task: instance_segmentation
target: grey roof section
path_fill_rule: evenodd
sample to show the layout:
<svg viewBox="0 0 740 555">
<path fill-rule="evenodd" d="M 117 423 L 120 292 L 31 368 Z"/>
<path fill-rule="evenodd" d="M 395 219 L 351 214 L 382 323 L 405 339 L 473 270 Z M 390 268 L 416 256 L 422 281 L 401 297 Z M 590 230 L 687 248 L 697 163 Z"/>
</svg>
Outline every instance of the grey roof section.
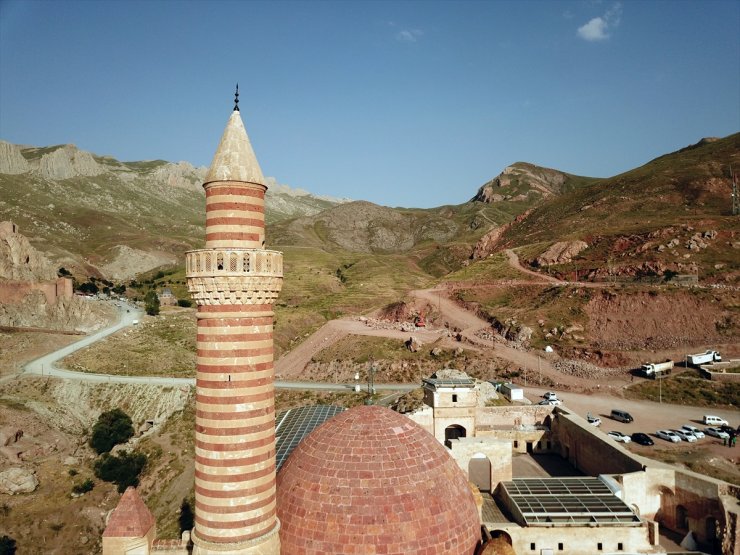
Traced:
<svg viewBox="0 0 740 555">
<path fill-rule="evenodd" d="M 334 416 L 342 412 L 344 408 L 332 405 L 318 405 L 298 408 L 278 412 L 276 416 L 276 468 L 278 472 L 284 463 L 303 438 L 320 425 Z"/>
<path fill-rule="evenodd" d="M 608 485 L 599 478 L 591 477 L 568 477 L 564 478 L 528 478 L 502 482 L 501 495 L 509 500 L 507 504 L 520 524 L 527 526 L 587 526 L 591 525 L 638 526 L 642 524 L 638 516 L 619 498 L 612 491 Z"/>
<path fill-rule="evenodd" d="M 475 386 L 475 380 L 471 378 L 424 378 L 423 382 L 436 387 L 464 387 L 471 388 Z"/>
<path fill-rule="evenodd" d="M 205 183 L 217 181 L 236 181 L 253 183 L 265 185 L 265 181 L 244 126 L 239 111 L 233 111 L 229 119 L 214 157 L 205 179 Z"/>
</svg>

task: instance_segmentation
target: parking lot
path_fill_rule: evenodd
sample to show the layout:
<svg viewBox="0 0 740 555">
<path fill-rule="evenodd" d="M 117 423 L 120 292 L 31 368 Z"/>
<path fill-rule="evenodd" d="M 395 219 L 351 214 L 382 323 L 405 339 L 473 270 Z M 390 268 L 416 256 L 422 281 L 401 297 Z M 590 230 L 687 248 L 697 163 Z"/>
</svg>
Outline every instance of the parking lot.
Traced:
<svg viewBox="0 0 740 555">
<path fill-rule="evenodd" d="M 648 456 L 653 449 L 681 450 L 697 447 L 727 459 L 734 463 L 740 462 L 740 444 L 731 448 L 723 444 L 723 440 L 708 435 L 704 438 L 692 443 L 685 442 L 675 443 L 656 437 L 656 431 L 664 429 L 676 429 L 685 424 L 690 424 L 703 431 L 709 426 L 702 423 L 702 415 L 709 414 L 719 416 L 728 421 L 730 426 L 737 427 L 740 423 L 740 410 L 691 407 L 648 401 L 630 400 L 619 397 L 619 390 L 607 390 L 602 393 L 596 394 L 583 394 L 555 391 L 565 408 L 585 418 L 588 413 L 600 417 L 602 422 L 599 429 L 605 433 L 614 430 L 630 435 L 636 432 L 646 433 L 655 442 L 654 446 L 641 446 L 633 442 L 626 445 L 630 450 Z M 629 412 L 635 420 L 630 423 L 625 423 L 614 420 L 610 417 L 612 409 L 619 409 Z M 543 393 L 552 389 L 525 388 L 525 396 L 534 403 L 541 401 Z"/>
</svg>

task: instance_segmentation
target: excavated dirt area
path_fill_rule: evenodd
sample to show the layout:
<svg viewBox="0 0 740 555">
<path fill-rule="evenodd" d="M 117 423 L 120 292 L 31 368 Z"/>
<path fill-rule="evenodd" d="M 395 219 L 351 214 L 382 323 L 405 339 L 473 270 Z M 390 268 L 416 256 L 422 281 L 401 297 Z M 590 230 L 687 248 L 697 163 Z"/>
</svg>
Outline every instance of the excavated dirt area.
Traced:
<svg viewBox="0 0 740 555">
<path fill-rule="evenodd" d="M 740 318 L 736 311 L 731 310 L 733 303 L 727 292 L 714 292 L 705 290 L 693 292 L 683 290 L 663 289 L 628 293 L 602 291 L 595 294 L 584 308 L 589 321 L 589 330 L 588 338 L 595 347 L 610 349 L 630 350 L 641 349 L 668 349 L 687 346 L 717 343 L 727 343 L 740 334 Z"/>
</svg>

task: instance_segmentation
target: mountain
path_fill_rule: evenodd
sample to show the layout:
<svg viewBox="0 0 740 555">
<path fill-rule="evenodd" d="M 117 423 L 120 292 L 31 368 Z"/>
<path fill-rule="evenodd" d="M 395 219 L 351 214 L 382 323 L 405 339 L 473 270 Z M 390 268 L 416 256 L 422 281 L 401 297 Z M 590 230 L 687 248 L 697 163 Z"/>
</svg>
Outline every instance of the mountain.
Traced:
<svg viewBox="0 0 740 555">
<path fill-rule="evenodd" d="M 659 157 L 642 166 L 613 177 L 586 182 L 546 198 L 524 217 L 513 223 L 488 245 L 488 254 L 507 248 L 515 248 L 534 265 L 537 258 L 555 243 L 583 241 L 588 245 L 572 262 L 580 264 L 582 275 L 602 280 L 608 275 L 662 276 L 668 271 L 683 274 L 699 274 L 702 279 L 718 274 L 731 279 L 739 277 L 740 239 L 737 216 L 731 215 L 731 186 L 729 168 L 740 168 L 740 133 L 720 139 L 703 139 L 696 144 Z M 551 267 L 549 271 L 564 272 L 573 270 Z"/>
<path fill-rule="evenodd" d="M 83 275 L 96 275 L 117 279 L 129 279 L 138 273 L 166 264 L 174 264 L 182 260 L 184 251 L 201 245 L 204 235 L 205 213 L 202 184 L 207 168 L 197 168 L 186 162 L 172 163 L 160 160 L 132 162 L 121 162 L 109 156 L 101 156 L 77 149 L 73 144 L 44 147 L 20 146 L 0 140 L 0 220 L 11 220 L 58 264 Z M 346 201 L 317 196 L 270 181 L 266 200 L 266 220 L 270 223 L 293 217 L 313 214 Z"/>
</svg>

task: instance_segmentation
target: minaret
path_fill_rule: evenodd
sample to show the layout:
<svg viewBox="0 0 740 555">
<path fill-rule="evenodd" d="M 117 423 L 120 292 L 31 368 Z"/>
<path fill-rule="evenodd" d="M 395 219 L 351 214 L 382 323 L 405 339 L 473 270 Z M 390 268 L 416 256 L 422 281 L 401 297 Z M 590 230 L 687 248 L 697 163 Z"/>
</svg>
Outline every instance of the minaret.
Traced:
<svg viewBox="0 0 740 555">
<path fill-rule="evenodd" d="M 188 288 L 197 305 L 197 352 L 195 450 L 195 525 L 192 535 L 194 546 L 193 555 L 280 555 L 279 524 L 276 513 L 273 338 L 273 304 L 282 286 L 282 253 L 264 249 L 264 197 L 267 188 L 239 113 L 237 88 L 235 105 L 203 185 L 206 193 L 206 248 L 187 252 L 186 271 Z"/>
</svg>

